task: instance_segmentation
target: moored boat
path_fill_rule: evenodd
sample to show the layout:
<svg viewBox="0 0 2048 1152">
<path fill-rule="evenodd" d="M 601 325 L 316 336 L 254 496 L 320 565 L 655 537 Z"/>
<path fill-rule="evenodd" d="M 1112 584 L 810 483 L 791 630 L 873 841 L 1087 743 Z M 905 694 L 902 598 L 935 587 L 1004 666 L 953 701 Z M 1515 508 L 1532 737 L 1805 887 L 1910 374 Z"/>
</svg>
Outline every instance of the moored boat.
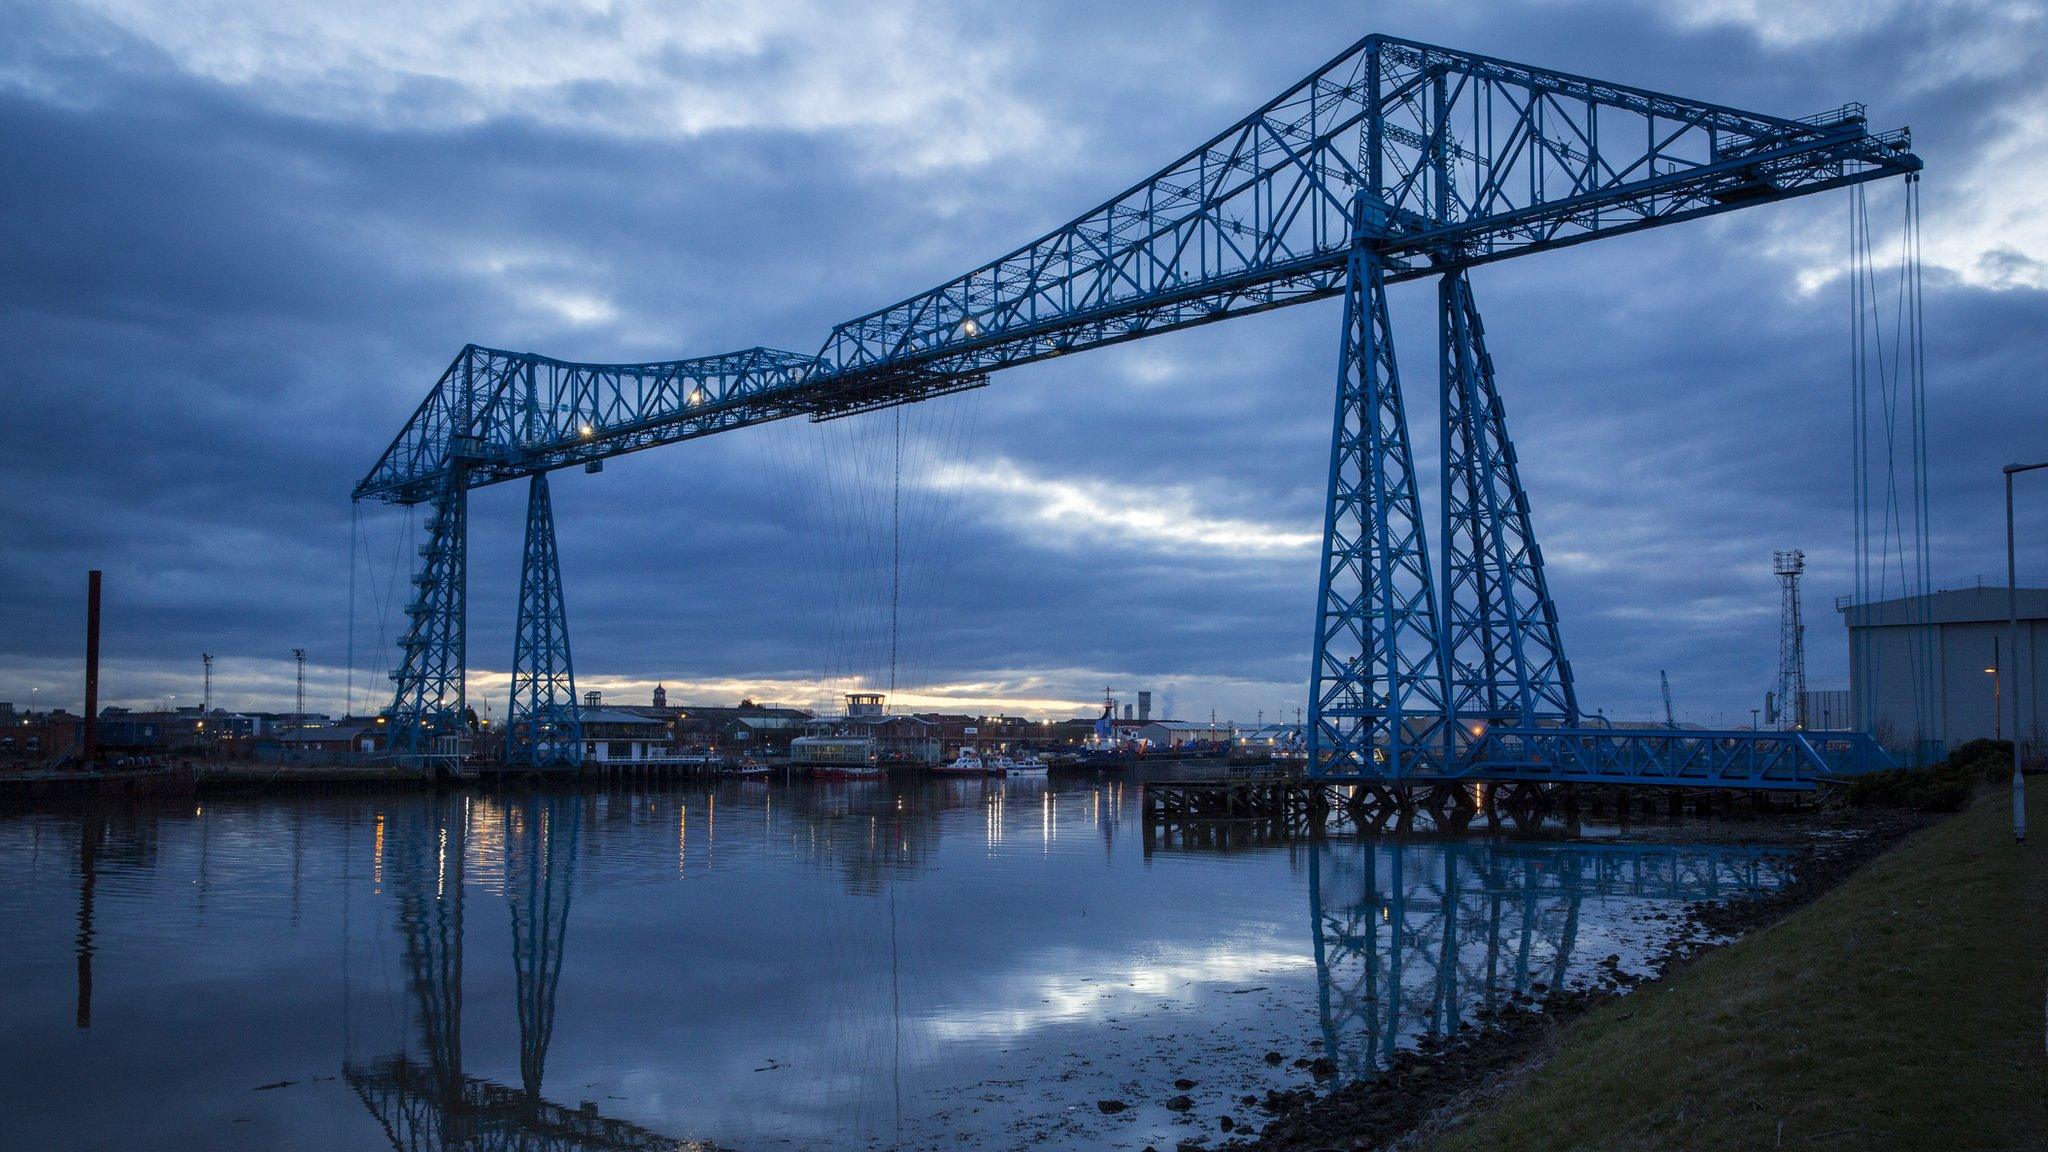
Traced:
<svg viewBox="0 0 2048 1152">
<path fill-rule="evenodd" d="M 886 778 L 887 770 L 875 765 L 853 765 L 837 765 L 815 766 L 810 769 L 810 777 L 815 780 L 870 780 Z"/>
<path fill-rule="evenodd" d="M 988 775 L 991 770 L 989 764 L 977 753 L 968 749 L 963 749 L 953 762 L 944 764 L 934 765 L 932 771 L 939 774 L 950 775 Z"/>
</svg>

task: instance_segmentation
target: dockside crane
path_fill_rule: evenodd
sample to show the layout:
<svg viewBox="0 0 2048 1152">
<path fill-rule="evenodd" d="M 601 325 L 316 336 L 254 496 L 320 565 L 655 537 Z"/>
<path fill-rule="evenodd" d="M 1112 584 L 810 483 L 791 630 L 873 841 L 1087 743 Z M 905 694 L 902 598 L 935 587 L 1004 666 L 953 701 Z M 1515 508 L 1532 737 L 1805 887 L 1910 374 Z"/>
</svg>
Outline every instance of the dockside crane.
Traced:
<svg viewBox="0 0 2048 1152">
<path fill-rule="evenodd" d="M 1340 353 L 1310 673 L 1310 772 L 1383 781 L 1544 778 L 1581 771 L 1612 778 L 1808 787 L 1813 774 L 1865 767 L 1883 754 L 1858 734 L 1721 734 L 1691 745 L 1658 728 L 1633 733 L 1584 723 L 1469 272 L 1497 261 L 1921 170 L 1905 130 L 1873 132 L 1860 103 L 1797 119 L 1761 114 L 1393 37 L 1370 35 L 1180 159 L 1052 232 L 929 290 L 834 327 L 813 355 L 763 348 L 641 365 L 580 363 L 471 345 L 462 349 L 355 491 L 355 497 L 431 506 L 391 713 L 397 752 L 422 766 L 464 755 L 466 499 L 471 488 L 525 478 L 530 497 L 506 756 L 534 767 L 571 765 L 582 747 L 546 476 L 556 470 L 792 416 L 819 422 L 980 387 L 999 369 L 1313 300 L 1343 299 Z M 1431 564 L 1386 301 L 1388 285 L 1427 278 L 1438 286 L 1442 493 L 1438 565 Z"/>
</svg>

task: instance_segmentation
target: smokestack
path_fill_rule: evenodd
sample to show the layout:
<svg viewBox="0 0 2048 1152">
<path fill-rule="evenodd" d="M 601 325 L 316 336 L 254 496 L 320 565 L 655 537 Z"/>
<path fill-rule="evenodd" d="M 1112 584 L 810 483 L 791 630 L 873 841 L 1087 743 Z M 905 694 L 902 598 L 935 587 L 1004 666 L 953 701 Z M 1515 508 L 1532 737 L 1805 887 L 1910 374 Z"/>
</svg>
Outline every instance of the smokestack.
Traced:
<svg viewBox="0 0 2048 1152">
<path fill-rule="evenodd" d="M 102 573 L 98 570 L 89 570 L 85 697 L 82 745 L 82 761 L 89 764 L 95 759 L 97 750 L 97 713 L 101 593 Z"/>
<path fill-rule="evenodd" d="M 1137 717 L 1139 721 L 1148 722 L 1151 718 L 1152 695 L 1150 691 L 1140 690 L 1137 695 Z"/>
</svg>

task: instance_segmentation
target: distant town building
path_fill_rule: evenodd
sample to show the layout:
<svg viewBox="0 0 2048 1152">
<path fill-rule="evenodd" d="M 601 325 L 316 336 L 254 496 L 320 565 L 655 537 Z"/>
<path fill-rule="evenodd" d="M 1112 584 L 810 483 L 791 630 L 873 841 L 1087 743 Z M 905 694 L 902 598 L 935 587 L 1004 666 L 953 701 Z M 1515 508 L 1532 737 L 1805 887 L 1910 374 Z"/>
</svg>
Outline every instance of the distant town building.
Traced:
<svg viewBox="0 0 2048 1152">
<path fill-rule="evenodd" d="M 1911 750 L 1917 741 L 1939 741 L 1951 748 L 1970 739 L 2012 734 L 2015 698 L 2018 704 L 2020 739 L 2038 745 L 2048 707 L 2038 672 L 2042 654 L 2048 651 L 2048 589 L 2022 589 L 2017 593 L 2019 622 L 2018 652 L 2013 652 L 2007 629 L 2007 592 L 2000 587 L 1977 587 L 1857 604 L 1845 598 L 1837 602 L 1850 635 L 1849 727 L 1874 731 L 1888 746 Z M 1916 701 L 1916 683 L 1932 695 L 1923 705 Z M 1809 727 L 1823 726 L 1809 713 Z M 2003 702 L 1995 718 L 1994 696 Z"/>
<path fill-rule="evenodd" d="M 301 759 L 319 756 L 372 755 L 384 749 L 387 725 L 374 718 L 349 718 L 342 721 L 300 726 L 265 742 L 284 754 L 282 759 Z"/>
<path fill-rule="evenodd" d="M 1210 743 L 1231 741 L 1233 734 L 1230 725 L 1205 723 L 1192 721 L 1156 720 L 1135 726 L 1131 734 L 1150 748 L 1170 749 L 1197 742 Z"/>
<path fill-rule="evenodd" d="M 586 760 L 609 764 L 632 763 L 667 760 L 675 754 L 673 730 L 667 722 L 634 709 L 592 707 L 586 706 L 580 713 Z"/>
<path fill-rule="evenodd" d="M 79 743 L 83 717 L 57 709 L 38 713 L 17 713 L 12 721 L 0 730 L 0 756 L 34 762 L 47 760 L 72 748 Z"/>
<path fill-rule="evenodd" d="M 296 727 L 329 722 L 326 716 L 309 714 L 300 719 L 289 714 L 231 713 L 219 709 L 204 712 L 196 706 L 171 710 L 137 711 L 110 705 L 99 712 L 95 739 L 102 748 L 133 752 L 194 754 L 214 748 L 225 742 L 275 737 Z"/>
</svg>

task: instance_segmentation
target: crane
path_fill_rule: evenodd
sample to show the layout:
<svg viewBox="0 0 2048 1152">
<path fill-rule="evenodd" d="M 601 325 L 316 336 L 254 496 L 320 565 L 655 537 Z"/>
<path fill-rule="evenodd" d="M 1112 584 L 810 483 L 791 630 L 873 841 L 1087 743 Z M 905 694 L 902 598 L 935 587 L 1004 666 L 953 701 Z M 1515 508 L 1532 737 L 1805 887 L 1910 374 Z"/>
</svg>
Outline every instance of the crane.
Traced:
<svg viewBox="0 0 2048 1152">
<path fill-rule="evenodd" d="M 1673 707 L 1672 695 L 1668 677 L 1665 671 L 1660 669 L 1660 686 L 1665 717 L 1666 727 L 1674 730 L 1678 728 L 1675 718 Z"/>
<path fill-rule="evenodd" d="M 1310 771 L 1395 780 L 1517 771 L 1594 749 L 1606 764 L 1638 759 L 1611 738 L 1581 735 L 1579 706 L 1469 275 L 1474 268 L 1534 253 L 1921 170 L 1906 130 L 1872 131 L 1860 103 L 1797 119 L 1755 113 L 1390 36 L 1368 35 L 1209 141 L 1060 227 L 935 287 L 833 327 L 814 354 L 762 348 L 654 363 L 596 365 L 470 345 L 462 348 L 353 494 L 430 508 L 391 714 L 397 751 L 422 763 L 463 755 L 467 491 L 523 477 L 530 500 L 506 754 L 537 767 L 566 762 L 581 743 L 546 477 L 556 470 L 794 416 L 821 422 L 985 386 L 996 370 L 1319 299 L 1344 301 L 1310 682 Z M 1422 278 L 1437 282 L 1442 410 L 1440 566 L 1431 565 L 1386 301 L 1387 286 Z M 1812 747 L 1772 746 L 1813 762 Z"/>
</svg>

